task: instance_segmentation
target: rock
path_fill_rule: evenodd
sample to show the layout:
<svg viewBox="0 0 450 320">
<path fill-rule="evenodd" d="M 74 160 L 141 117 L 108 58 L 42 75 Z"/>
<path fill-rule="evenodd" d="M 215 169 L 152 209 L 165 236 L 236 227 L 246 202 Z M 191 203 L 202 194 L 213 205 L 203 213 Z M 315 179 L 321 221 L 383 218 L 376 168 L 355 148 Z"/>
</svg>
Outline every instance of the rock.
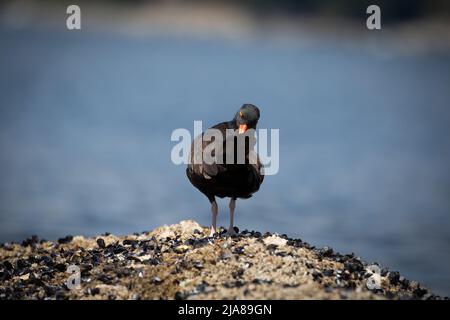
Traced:
<svg viewBox="0 0 450 320">
<path fill-rule="evenodd" d="M 185 245 L 181 245 L 174 248 L 175 253 L 176 252 L 179 253 L 183 253 L 187 252 L 190 248 L 189 246 Z"/>
<path fill-rule="evenodd" d="M 18 277 L 19 279 L 24 280 L 29 280 L 30 276 L 30 274 L 28 273 L 23 275 Z"/>
<path fill-rule="evenodd" d="M 364 267 L 362 263 L 359 260 L 353 259 L 345 263 L 344 264 L 345 269 L 351 272 L 359 272 L 364 271 Z"/>
<path fill-rule="evenodd" d="M 26 260 L 22 259 L 18 259 L 16 263 L 18 269 L 24 269 L 29 268 L 30 265 Z"/>
<path fill-rule="evenodd" d="M 270 245 L 281 246 L 279 247 L 284 246 L 286 245 L 288 241 L 287 240 L 276 235 L 272 235 L 272 236 L 265 237 L 263 240 L 266 245 Z"/>
<path fill-rule="evenodd" d="M 102 282 L 106 284 L 112 284 L 112 281 L 114 279 L 110 276 L 105 274 L 101 274 L 97 276 L 97 279 Z"/>
<path fill-rule="evenodd" d="M 138 244 L 139 243 L 135 240 L 126 239 L 122 241 L 122 244 L 125 246 L 129 246 L 127 245 L 134 246 Z"/>
<path fill-rule="evenodd" d="M 334 275 L 334 270 L 330 269 L 327 269 L 323 270 L 323 275 L 329 277 L 330 277 Z"/>
<path fill-rule="evenodd" d="M 244 275 L 245 270 L 242 268 L 239 269 L 235 272 L 232 273 L 232 277 L 234 278 L 238 278 L 242 277 L 243 273 Z"/>
<path fill-rule="evenodd" d="M 187 295 L 179 291 L 178 291 L 175 293 L 174 300 L 182 300 L 186 299 L 187 296 L 185 296 Z"/>
<path fill-rule="evenodd" d="M 82 264 L 80 268 L 81 270 L 81 274 L 84 275 L 88 275 L 89 273 L 93 268 L 94 267 L 90 264 Z"/>
<path fill-rule="evenodd" d="M 202 234 L 202 228 L 197 222 L 190 220 L 184 220 L 178 224 L 167 226 L 167 225 L 157 228 L 150 233 L 151 236 L 155 236 L 159 240 L 167 238 L 175 239 L 178 235 L 182 241 L 186 240 L 191 237 L 194 237 Z"/>
<path fill-rule="evenodd" d="M 327 247 L 316 249 L 307 243 L 281 235 L 244 230 L 236 238 L 224 237 L 208 238 L 209 230 L 192 221 L 184 221 L 179 224 L 159 227 L 152 231 L 119 237 L 108 234 L 93 238 L 77 236 L 54 242 L 41 242 L 36 236 L 25 240 L 20 244 L 0 244 L 0 299 L 201 299 L 437 299 L 441 298 L 413 281 L 409 281 L 397 272 L 390 272 L 385 268 L 380 271 L 378 264 L 369 265 L 353 254 L 342 255 Z M 78 266 L 81 278 L 81 290 L 70 290 L 66 285 L 69 266 Z"/>
<path fill-rule="evenodd" d="M 416 288 L 413 292 L 414 295 L 421 298 L 422 297 L 426 294 L 427 294 L 428 290 L 425 288 L 420 287 Z"/>
<path fill-rule="evenodd" d="M 31 246 L 35 244 L 38 244 L 39 242 L 39 238 L 35 235 L 30 236 L 32 237 L 25 239 L 27 240 L 22 241 L 22 246 L 26 247 L 27 246 Z"/>
<path fill-rule="evenodd" d="M 112 250 L 114 254 L 119 254 L 127 250 L 122 246 L 120 245 L 116 245 L 114 246 L 113 246 Z"/>
<path fill-rule="evenodd" d="M 168 225 L 158 228 L 151 232 L 151 235 L 153 235 L 159 240 L 170 238 L 175 238 L 176 234 L 175 233 Z"/>
<path fill-rule="evenodd" d="M 288 255 L 288 253 L 283 251 L 280 251 L 275 254 L 278 256 L 283 257 L 287 257 Z"/>
<path fill-rule="evenodd" d="M 235 254 L 236 254 L 240 255 L 245 253 L 245 249 L 244 246 L 239 246 L 235 248 L 234 248 L 232 252 Z"/>
<path fill-rule="evenodd" d="M 66 293 L 65 293 L 64 289 L 60 288 L 57 288 L 55 294 L 55 298 L 58 300 L 66 299 L 67 297 Z"/>
<path fill-rule="evenodd" d="M 96 241 L 98 245 L 98 247 L 104 249 L 106 246 L 104 239 L 100 238 L 99 237 Z"/>
<path fill-rule="evenodd" d="M 67 269 L 66 265 L 62 263 L 57 263 L 59 264 L 55 264 L 54 267 L 54 268 L 60 272 L 65 272 Z"/>
<path fill-rule="evenodd" d="M 155 258 L 151 258 L 142 262 L 145 263 L 143 264 L 155 266 L 160 264 L 159 260 Z"/>
<path fill-rule="evenodd" d="M 232 252 L 229 250 L 224 250 L 220 252 L 219 256 L 219 260 L 227 260 L 231 258 L 232 258 Z"/>
<path fill-rule="evenodd" d="M 58 243 L 60 244 L 64 244 L 69 243 L 73 240 L 73 236 L 71 235 L 67 235 L 66 237 L 60 238 L 58 239 Z"/>
<path fill-rule="evenodd" d="M 319 255 L 323 257 L 329 257 L 333 255 L 333 250 L 327 246 L 324 247 L 319 250 L 318 251 Z"/>
<path fill-rule="evenodd" d="M 152 282 L 153 283 L 157 285 L 161 284 L 163 281 L 158 277 L 153 277 Z"/>
<path fill-rule="evenodd" d="M 8 270 L 13 270 L 14 268 L 12 264 L 7 260 L 6 259 L 3 263 L 3 266 Z"/>
<path fill-rule="evenodd" d="M 190 220 L 184 220 L 186 221 L 182 221 L 179 223 L 180 227 L 180 232 L 182 237 L 189 237 L 193 235 L 198 234 L 198 232 L 202 230 L 202 228 L 197 222 Z"/>
<path fill-rule="evenodd" d="M 388 277 L 389 280 L 391 284 L 395 285 L 399 283 L 400 278 L 400 274 L 397 272 L 389 272 Z"/>
<path fill-rule="evenodd" d="M 322 273 L 317 270 L 314 270 L 311 274 L 314 280 L 318 280 L 322 278 L 323 277 Z"/>
<path fill-rule="evenodd" d="M 410 284 L 410 289 L 414 290 L 418 288 L 419 288 L 420 284 L 419 286 L 419 282 L 415 281 L 411 281 Z"/>
<path fill-rule="evenodd" d="M 98 288 L 92 288 L 90 291 L 91 295 L 93 295 L 93 296 L 98 294 L 100 293 L 100 289 Z"/>
</svg>

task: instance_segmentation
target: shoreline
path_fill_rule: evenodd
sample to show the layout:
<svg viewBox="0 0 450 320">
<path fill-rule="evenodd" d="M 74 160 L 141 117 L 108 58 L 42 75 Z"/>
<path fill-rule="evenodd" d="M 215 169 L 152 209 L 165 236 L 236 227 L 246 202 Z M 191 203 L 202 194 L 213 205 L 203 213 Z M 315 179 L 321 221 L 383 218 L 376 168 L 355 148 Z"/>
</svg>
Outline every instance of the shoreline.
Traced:
<svg viewBox="0 0 450 320">
<path fill-rule="evenodd" d="M 211 39 L 227 41 L 244 42 L 261 39 L 282 44 L 297 43 L 308 46 L 323 42 L 332 41 L 350 47 L 363 47 L 370 51 L 381 51 L 386 50 L 403 55 L 434 53 L 448 53 L 450 49 L 450 23 L 446 17 L 437 15 L 403 22 L 382 24 L 382 30 L 368 31 L 365 25 L 365 14 L 362 13 L 361 19 L 341 17 L 336 15 L 294 15 L 275 13 L 257 14 L 238 5 L 224 4 L 143 3 L 139 5 L 117 4 L 106 6 L 81 1 L 82 27 L 77 33 L 90 32 L 102 34 L 113 34 L 136 38 L 146 38 L 156 36 L 190 37 L 207 40 Z M 0 13 L 0 27 L 13 30 L 30 29 L 57 30 L 68 32 L 65 25 L 66 8 L 63 4 L 55 2 L 21 1 L 13 1 L 4 5 L 3 12 Z"/>
<path fill-rule="evenodd" d="M 169 226 L 165 225 L 148 232 L 119 237 L 107 233 L 91 238 L 67 236 L 56 241 L 41 241 L 35 236 L 25 240 L 20 244 L 0 243 L 0 299 L 180 299 L 184 300 L 211 299 L 331 299 L 443 299 L 417 282 L 406 279 L 399 273 L 375 264 L 370 264 L 352 254 L 342 255 L 327 247 L 317 248 L 299 239 L 293 239 L 283 235 L 244 230 L 236 237 L 227 237 L 222 234 L 212 238 L 207 237 L 209 230 L 193 221 L 188 220 Z M 75 279 L 79 270 L 79 285 Z"/>
</svg>

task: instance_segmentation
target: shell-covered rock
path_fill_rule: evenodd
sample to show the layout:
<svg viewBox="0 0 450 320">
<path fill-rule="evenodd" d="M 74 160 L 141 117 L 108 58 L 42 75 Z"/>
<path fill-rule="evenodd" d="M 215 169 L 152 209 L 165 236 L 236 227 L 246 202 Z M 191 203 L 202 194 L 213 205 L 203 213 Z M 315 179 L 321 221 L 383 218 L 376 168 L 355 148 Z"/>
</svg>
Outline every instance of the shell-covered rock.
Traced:
<svg viewBox="0 0 450 320">
<path fill-rule="evenodd" d="M 270 234 L 244 230 L 235 237 L 227 237 L 221 228 L 222 236 L 208 237 L 209 230 L 192 221 L 183 221 L 178 224 L 162 226 L 150 232 L 119 237 L 107 234 L 91 238 L 66 236 L 55 242 L 39 240 L 35 235 L 19 244 L 4 243 L 0 245 L 0 299 L 436 299 L 440 299 L 417 282 L 407 280 L 397 272 L 391 271 L 376 264 L 369 264 L 352 254 L 342 255 L 327 247 L 317 249 L 299 239 L 291 239 L 284 235 Z"/>
</svg>

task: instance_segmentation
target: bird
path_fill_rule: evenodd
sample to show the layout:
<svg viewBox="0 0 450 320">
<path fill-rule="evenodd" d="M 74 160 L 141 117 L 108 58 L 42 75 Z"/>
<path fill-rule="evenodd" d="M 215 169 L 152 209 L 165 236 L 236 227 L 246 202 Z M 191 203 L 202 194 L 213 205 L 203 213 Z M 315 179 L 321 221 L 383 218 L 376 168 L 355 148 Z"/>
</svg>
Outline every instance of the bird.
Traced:
<svg viewBox="0 0 450 320">
<path fill-rule="evenodd" d="M 237 235 L 234 226 L 234 216 L 237 198 L 245 199 L 249 198 L 259 190 L 264 178 L 263 166 L 257 154 L 253 149 L 256 140 L 255 133 L 257 124 L 260 117 L 260 111 L 255 105 L 246 103 L 241 106 L 232 120 L 219 123 L 210 128 L 194 139 L 191 145 L 190 156 L 186 170 L 186 174 L 191 184 L 207 197 L 211 205 L 211 222 L 210 237 L 214 236 L 217 232 L 216 224 L 218 212 L 216 197 L 223 198 L 230 198 L 229 206 L 230 222 L 226 235 L 233 236 Z M 214 148 L 211 153 L 215 161 L 206 161 L 203 153 L 214 141 L 219 148 Z M 208 131 L 215 132 L 220 132 L 219 140 L 215 141 L 217 137 L 206 139 Z M 239 162 L 239 151 L 245 158 Z M 244 143 L 239 143 L 238 138 L 244 138 Z M 226 136 L 230 131 L 235 134 Z M 193 161 L 197 157 L 198 161 Z M 234 142 L 229 144 L 226 142 Z"/>
</svg>

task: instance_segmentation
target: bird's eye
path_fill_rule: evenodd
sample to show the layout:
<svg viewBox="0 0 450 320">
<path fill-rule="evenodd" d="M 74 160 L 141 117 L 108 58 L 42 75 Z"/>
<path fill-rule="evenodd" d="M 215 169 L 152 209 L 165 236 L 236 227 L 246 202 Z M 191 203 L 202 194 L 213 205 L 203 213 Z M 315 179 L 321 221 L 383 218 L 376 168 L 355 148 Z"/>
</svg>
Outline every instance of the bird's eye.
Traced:
<svg viewBox="0 0 450 320">
<path fill-rule="evenodd" d="M 243 112 L 241 110 L 239 114 L 240 114 L 240 117 L 243 117 Z"/>
</svg>

